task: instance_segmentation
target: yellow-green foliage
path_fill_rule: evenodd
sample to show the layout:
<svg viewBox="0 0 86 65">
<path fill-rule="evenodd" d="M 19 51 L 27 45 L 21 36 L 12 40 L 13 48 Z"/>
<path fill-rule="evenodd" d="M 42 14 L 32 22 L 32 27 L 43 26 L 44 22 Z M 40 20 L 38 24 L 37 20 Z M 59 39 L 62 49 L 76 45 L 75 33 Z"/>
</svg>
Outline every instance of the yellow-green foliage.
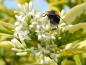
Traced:
<svg viewBox="0 0 86 65">
<path fill-rule="evenodd" d="M 19 10 L 18 14 L 10 13 L 9 14 L 7 9 L 0 8 L 1 9 L 0 11 L 2 14 L 1 18 L 0 19 L 0 60 L 2 63 L 2 65 L 55 65 L 53 64 L 62 65 L 86 65 L 86 3 L 81 4 L 77 6 L 76 6 L 70 10 L 67 14 L 65 14 L 63 20 L 62 20 L 59 22 L 61 22 L 55 30 L 52 30 L 52 26 L 50 26 L 50 21 L 47 16 L 43 17 L 43 14 L 39 14 L 41 13 L 32 9 L 32 5 L 31 1 L 30 4 L 25 3 L 28 0 L 20 0 L 22 1 L 18 0 L 22 5 L 20 5 L 21 10 Z M 16 20 L 15 23 L 13 21 L 9 22 L 11 20 L 6 21 L 4 16 L 3 13 L 6 14 L 7 18 L 9 15 L 9 19 L 11 19 L 11 15 L 13 19 Z M 63 0 L 62 1 L 60 4 L 62 4 L 63 2 L 68 3 Z M 46 1 L 51 2 L 52 0 L 48 0 Z M 63 21 L 64 20 L 67 23 L 63 23 Z M 59 0 L 54 0 L 56 2 Z M 26 4 L 24 6 L 23 2 L 24 3 Z M 6 9 L 7 11 L 5 11 Z M 10 10 L 8 11 L 10 12 Z M 13 12 L 12 10 L 11 12 Z M 13 16 L 15 15 L 15 17 Z"/>
</svg>

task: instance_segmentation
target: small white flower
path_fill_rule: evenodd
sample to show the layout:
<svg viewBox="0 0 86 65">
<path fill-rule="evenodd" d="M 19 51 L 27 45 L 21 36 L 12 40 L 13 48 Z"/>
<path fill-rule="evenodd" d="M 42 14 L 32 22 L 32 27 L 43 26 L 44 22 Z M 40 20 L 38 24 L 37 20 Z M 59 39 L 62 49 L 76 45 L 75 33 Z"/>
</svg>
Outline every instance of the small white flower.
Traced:
<svg viewBox="0 0 86 65">
<path fill-rule="evenodd" d="M 17 26 L 16 25 L 15 31 L 17 31 L 21 30 L 22 26 L 22 24 Z"/>
<path fill-rule="evenodd" d="M 12 44 L 13 46 L 18 48 L 22 48 L 23 46 L 18 40 L 14 38 L 13 40 L 12 38 L 11 42 L 14 44 Z"/>
<path fill-rule="evenodd" d="M 37 29 L 39 30 L 40 29 L 40 25 L 37 25 Z"/>
<path fill-rule="evenodd" d="M 16 21 L 14 25 L 17 26 L 21 23 L 17 21 Z"/>
<path fill-rule="evenodd" d="M 36 18 L 40 18 L 41 14 L 40 12 L 36 13 L 35 16 Z"/>
<path fill-rule="evenodd" d="M 19 16 L 17 15 L 14 16 L 16 17 L 18 21 L 21 21 L 23 17 L 22 15 Z"/>
<path fill-rule="evenodd" d="M 31 30 L 34 26 L 35 25 L 29 25 L 29 27 Z"/>
<path fill-rule="evenodd" d="M 48 37 L 44 34 L 42 34 L 42 37 L 44 38 Z"/>
<path fill-rule="evenodd" d="M 21 52 L 22 50 L 21 49 L 13 48 L 11 49 L 16 52 Z"/>
<path fill-rule="evenodd" d="M 42 35 L 38 34 L 38 40 L 41 40 L 42 39 Z"/>
<path fill-rule="evenodd" d="M 68 24 L 70 25 L 65 24 L 67 23 L 63 23 L 58 26 L 60 30 L 61 29 L 63 31 L 64 31 L 73 26 L 73 25 Z"/>
<path fill-rule="evenodd" d="M 45 29 L 48 30 L 50 29 L 50 25 L 46 25 Z"/>
<path fill-rule="evenodd" d="M 51 37 L 52 39 L 56 39 L 55 36 L 52 35 Z"/>
<path fill-rule="evenodd" d="M 19 52 L 17 53 L 16 54 L 16 55 L 21 56 L 26 56 L 27 54 L 27 52 Z"/>
<path fill-rule="evenodd" d="M 21 31 L 18 35 L 20 36 L 18 37 L 22 40 L 26 40 L 24 39 L 30 40 L 30 39 L 27 34 L 28 34 L 27 31 L 23 32 Z"/>
<path fill-rule="evenodd" d="M 62 23 L 58 26 L 61 27 L 67 26 L 66 25 L 66 23 Z"/>
<path fill-rule="evenodd" d="M 63 9 L 60 14 L 60 16 L 63 20 L 64 17 L 65 12 L 66 13 L 64 9 Z"/>
<path fill-rule="evenodd" d="M 29 2 L 29 9 L 31 12 L 32 8 L 32 2 Z"/>
<path fill-rule="evenodd" d="M 28 12 L 27 15 L 29 16 L 30 15 L 34 16 L 35 14 L 34 10 L 32 10 Z"/>
</svg>

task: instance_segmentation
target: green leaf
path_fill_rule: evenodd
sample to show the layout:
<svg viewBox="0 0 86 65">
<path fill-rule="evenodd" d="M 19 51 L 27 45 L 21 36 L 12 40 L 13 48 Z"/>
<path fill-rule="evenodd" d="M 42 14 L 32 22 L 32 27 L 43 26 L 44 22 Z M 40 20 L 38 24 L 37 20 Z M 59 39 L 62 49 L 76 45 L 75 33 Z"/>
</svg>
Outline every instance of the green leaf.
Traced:
<svg viewBox="0 0 86 65">
<path fill-rule="evenodd" d="M 0 48 L 3 48 L 7 50 L 12 50 L 10 49 L 14 46 L 10 45 L 13 43 L 9 41 L 3 41 L 1 42 L 0 43 Z"/>
<path fill-rule="evenodd" d="M 0 48 L 0 57 L 4 56 L 4 49 L 2 48 Z"/>
<path fill-rule="evenodd" d="M 86 3 L 83 3 L 83 4 L 78 5 L 74 7 L 64 17 L 63 20 L 61 20 L 60 22 L 64 22 L 64 21 L 70 24 L 75 21 L 74 21 L 76 18 L 81 15 L 82 13 L 86 13 Z M 63 21 L 63 20 L 65 20 Z M 77 21 L 76 21 L 77 22 Z"/>
<path fill-rule="evenodd" d="M 86 23 L 81 23 L 77 24 L 71 27 L 69 27 L 68 31 L 70 32 L 74 32 L 80 29 L 83 29 L 83 33 L 86 33 Z"/>
<path fill-rule="evenodd" d="M 74 58 L 76 65 L 82 65 L 82 63 L 80 59 L 80 55 L 76 54 L 78 55 L 74 55 Z"/>
<path fill-rule="evenodd" d="M 75 62 L 71 60 L 65 59 L 61 62 L 61 65 L 75 65 Z"/>
<path fill-rule="evenodd" d="M 78 15 L 72 23 L 73 24 L 84 23 L 85 22 L 86 24 L 86 13 L 82 12 L 84 13 L 81 13 L 79 16 Z"/>
<path fill-rule="evenodd" d="M 86 53 L 86 49 L 80 48 L 82 49 L 75 48 L 72 48 L 64 50 L 60 52 L 59 51 L 60 56 L 72 56 L 78 54 Z"/>
<path fill-rule="evenodd" d="M 14 26 L 13 25 L 9 23 L 3 22 L 0 21 L 0 33 L 2 33 L 13 34 Z"/>
<path fill-rule="evenodd" d="M 0 33 L 0 41 L 9 40 L 10 41 L 13 37 L 13 35 L 2 33 Z"/>
</svg>

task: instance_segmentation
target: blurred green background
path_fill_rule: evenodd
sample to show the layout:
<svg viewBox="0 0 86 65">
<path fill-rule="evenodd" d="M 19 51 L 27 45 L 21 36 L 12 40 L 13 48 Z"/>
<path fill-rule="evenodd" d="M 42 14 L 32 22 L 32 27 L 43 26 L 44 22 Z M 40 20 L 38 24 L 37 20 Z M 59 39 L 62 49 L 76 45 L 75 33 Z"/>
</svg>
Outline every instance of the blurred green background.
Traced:
<svg viewBox="0 0 86 65">
<path fill-rule="evenodd" d="M 0 0 L 0 65 L 28 65 L 28 63 L 32 63 L 36 62 L 36 59 L 38 58 L 34 58 L 34 60 L 33 60 L 31 55 L 23 56 L 22 57 L 18 56 L 17 56 L 14 54 L 16 53 L 11 50 L 12 46 L 10 44 L 11 42 L 10 41 L 13 37 L 14 24 L 16 20 L 15 15 L 18 13 L 14 13 L 14 11 L 18 11 L 19 10 L 17 6 L 18 2 L 20 4 L 24 4 L 26 2 L 30 2 L 30 0 Z M 56 9 L 54 10 L 61 12 L 59 11 L 65 10 L 65 11 L 69 10 L 73 7 L 79 4 L 86 2 L 86 0 L 33 0 L 34 3 L 33 6 L 34 9 L 38 9 L 39 11 L 43 13 L 43 12 L 47 10 Z M 71 62 L 70 60 L 69 62 Z"/>
</svg>

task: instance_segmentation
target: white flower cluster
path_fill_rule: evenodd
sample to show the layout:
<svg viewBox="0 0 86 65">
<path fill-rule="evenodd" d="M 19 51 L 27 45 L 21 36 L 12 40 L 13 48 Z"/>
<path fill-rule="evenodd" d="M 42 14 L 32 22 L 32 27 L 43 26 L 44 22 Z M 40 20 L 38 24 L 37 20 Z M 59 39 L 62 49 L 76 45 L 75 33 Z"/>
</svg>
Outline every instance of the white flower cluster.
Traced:
<svg viewBox="0 0 86 65">
<path fill-rule="evenodd" d="M 12 49 L 15 50 L 17 49 L 14 49 L 17 48 L 21 49 L 22 47 L 23 50 L 18 52 L 21 52 L 17 54 L 17 55 L 21 53 L 22 51 L 26 50 L 27 46 L 26 45 L 25 40 L 29 40 L 27 41 L 31 40 L 34 41 L 32 37 L 33 37 L 35 36 L 31 33 L 35 33 L 36 37 L 37 40 L 38 38 L 38 41 L 42 41 L 46 42 L 47 41 L 55 39 L 55 33 L 51 33 L 51 29 L 50 22 L 47 16 L 43 17 L 43 15 L 39 12 L 32 9 L 32 3 L 30 2 L 29 6 L 27 3 L 24 5 L 19 5 L 20 8 L 19 15 L 17 15 L 15 16 L 17 20 L 15 23 L 14 38 L 11 40 L 13 44 L 12 44 L 14 47 L 16 47 Z M 37 45 L 40 44 L 41 45 L 39 42 L 37 42 L 36 46 Z M 30 35 L 31 34 L 33 35 Z"/>
<path fill-rule="evenodd" d="M 15 23 L 14 38 L 11 40 L 13 44 L 11 44 L 15 47 L 13 48 L 12 49 L 12 50 L 17 52 L 16 55 L 18 55 L 22 56 L 28 54 L 28 51 L 31 52 L 37 56 L 37 55 L 50 54 L 50 57 L 56 61 L 57 61 L 57 55 L 56 53 L 52 53 L 57 49 L 57 46 L 54 41 L 56 39 L 56 35 L 58 35 L 57 33 L 57 29 L 53 31 L 51 25 L 50 26 L 50 21 L 47 16 L 44 17 L 41 13 L 32 9 L 32 5 L 31 1 L 28 5 L 27 3 L 24 5 L 19 5 L 20 8 L 19 15 L 17 15 L 15 16 L 17 21 Z M 64 25 L 57 26 L 59 27 L 57 28 L 61 29 L 59 28 L 64 29 Z M 34 46 L 30 47 L 29 43 L 32 44 L 36 45 L 36 47 Z M 27 45 L 25 41 L 27 40 L 29 42 L 28 45 Z M 66 26 L 65 28 L 67 28 Z"/>
<path fill-rule="evenodd" d="M 29 27 L 35 29 L 36 34 L 37 32 L 38 40 L 42 40 L 47 38 L 48 39 L 47 37 L 49 36 L 46 36 L 50 34 L 46 31 L 50 29 L 50 24 L 48 19 L 46 18 L 48 17 L 44 17 L 38 12 L 37 11 L 35 15 L 34 13 L 34 17 L 32 23 Z"/>
</svg>

